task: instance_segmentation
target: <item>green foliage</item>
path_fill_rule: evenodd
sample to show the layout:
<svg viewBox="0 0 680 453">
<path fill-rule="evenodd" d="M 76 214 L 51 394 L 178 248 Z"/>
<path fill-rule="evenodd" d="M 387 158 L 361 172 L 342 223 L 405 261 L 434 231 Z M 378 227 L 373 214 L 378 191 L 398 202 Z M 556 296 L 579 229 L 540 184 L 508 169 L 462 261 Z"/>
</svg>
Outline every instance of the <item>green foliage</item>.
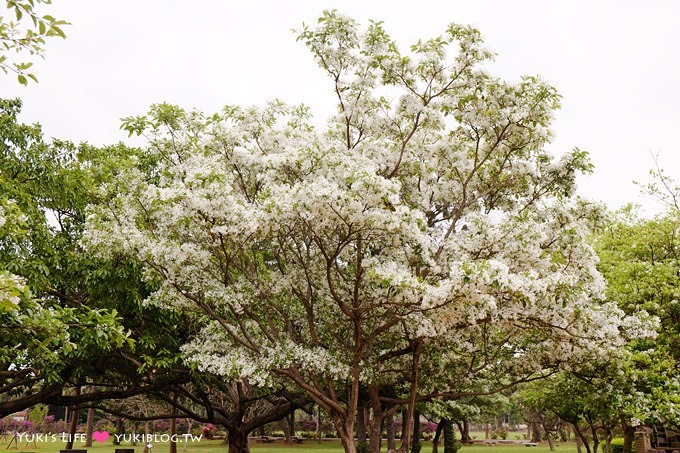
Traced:
<svg viewBox="0 0 680 453">
<path fill-rule="evenodd" d="M 445 424 L 444 429 L 444 453 L 455 453 L 459 450 L 460 446 L 455 440 L 455 436 L 452 423 L 449 419 L 441 421 Z"/>
<path fill-rule="evenodd" d="M 114 299 L 121 295 L 107 282 L 97 289 L 102 297 L 94 302 L 90 297 L 94 289 L 86 276 L 101 265 L 100 261 L 91 258 L 83 252 L 79 244 L 85 218 L 85 206 L 95 199 L 94 187 L 98 186 L 97 173 L 89 172 L 93 165 L 82 166 L 78 165 L 78 150 L 72 143 L 56 141 L 45 143 L 39 126 L 20 124 L 17 119 L 22 104 L 19 100 L 0 100 L 0 135 L 3 145 L 0 149 L 0 371 L 0 384 L 4 403 L 9 398 L 21 398 L 41 389 L 45 385 L 52 386 L 81 379 L 88 367 L 95 366 L 98 358 L 114 349 L 132 345 L 118 312 L 114 308 Z"/>
<path fill-rule="evenodd" d="M 614 218 L 598 238 L 596 246 L 601 260 L 599 268 L 608 281 L 607 294 L 609 299 L 617 301 L 620 307 L 628 312 L 644 310 L 658 317 L 661 321 L 660 337 L 656 341 L 657 345 L 662 345 L 672 352 L 676 360 L 680 358 L 680 282 L 678 278 L 680 271 L 680 211 L 674 210 L 650 220 L 644 220 L 637 217 L 635 211 L 629 207 L 616 214 Z"/>
<path fill-rule="evenodd" d="M 44 404 L 37 404 L 30 409 L 28 415 L 28 420 L 32 422 L 35 426 L 36 425 L 40 424 L 44 419 L 48 412 L 48 406 Z"/>
<path fill-rule="evenodd" d="M 610 444 L 610 449 L 609 453 L 623 453 L 624 445 L 624 439 L 622 438 L 613 438 Z"/>
<path fill-rule="evenodd" d="M 45 46 L 47 38 L 56 37 L 66 38 L 62 26 L 69 24 L 62 20 L 58 20 L 48 14 L 40 15 L 35 7 L 42 4 L 47 5 L 52 4 L 51 0 L 6 0 L 6 7 L 16 19 L 7 19 L 4 15 L 0 16 L 0 69 L 7 73 L 11 72 L 16 74 L 18 82 L 27 86 L 29 78 L 37 83 L 37 77 L 30 71 L 33 61 L 13 61 L 12 55 L 18 55 L 22 60 L 26 57 L 43 56 Z"/>
<path fill-rule="evenodd" d="M 654 339 L 631 342 L 629 346 L 631 354 L 627 362 L 620 365 L 627 378 L 621 383 L 627 387 L 623 399 L 628 401 L 626 410 L 630 419 L 653 422 L 662 421 L 670 425 L 680 426 L 680 419 L 675 408 L 680 404 L 680 281 L 680 213 L 672 202 L 672 181 L 659 173 L 657 183 L 668 187 L 668 211 L 652 219 L 644 219 L 630 206 L 615 213 L 599 234 L 595 245 L 600 258 L 599 269 L 607 280 L 607 298 L 618 303 L 619 307 L 629 313 L 643 310 L 659 319 L 658 336 Z M 656 185 L 656 194 L 662 195 L 661 189 Z M 631 395 L 638 395 L 637 401 Z"/>
</svg>

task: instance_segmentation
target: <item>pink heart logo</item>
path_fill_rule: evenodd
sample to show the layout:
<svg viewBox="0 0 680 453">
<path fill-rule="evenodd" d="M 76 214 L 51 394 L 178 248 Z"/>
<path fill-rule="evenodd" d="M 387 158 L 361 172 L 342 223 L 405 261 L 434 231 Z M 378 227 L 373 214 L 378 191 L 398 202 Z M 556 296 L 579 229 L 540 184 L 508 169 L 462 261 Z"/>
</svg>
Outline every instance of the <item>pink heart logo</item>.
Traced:
<svg viewBox="0 0 680 453">
<path fill-rule="evenodd" d="M 94 439 L 100 443 L 102 443 L 108 439 L 110 435 L 109 435 L 108 431 L 94 431 L 92 435 Z"/>
</svg>

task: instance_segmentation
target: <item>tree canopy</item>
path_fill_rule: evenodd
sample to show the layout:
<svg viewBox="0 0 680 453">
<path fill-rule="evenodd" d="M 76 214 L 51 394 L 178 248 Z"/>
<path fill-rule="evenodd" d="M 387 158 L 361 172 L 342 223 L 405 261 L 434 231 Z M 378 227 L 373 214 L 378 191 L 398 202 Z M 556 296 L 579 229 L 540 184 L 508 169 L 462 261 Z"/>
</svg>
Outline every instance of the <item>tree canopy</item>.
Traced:
<svg viewBox="0 0 680 453">
<path fill-rule="evenodd" d="M 135 257 L 144 262 L 146 279 L 158 288 L 146 302 L 174 310 L 203 313 L 208 319 L 200 335 L 183 348 L 187 362 L 206 372 L 263 387 L 283 378 L 300 388 L 330 415 L 347 452 L 354 452 L 354 424 L 360 400 L 367 399 L 372 408 L 374 429 L 397 407 L 407 407 L 412 417 L 416 401 L 491 393 L 616 351 L 627 338 L 652 335 L 646 323 L 603 301 L 604 281 L 595 267 L 597 259 L 587 239 L 599 208 L 574 196 L 576 174 L 592 169 L 585 152 L 576 149 L 557 160 L 544 150 L 551 137 L 549 126 L 561 99 L 555 89 L 536 76 L 509 83 L 489 74 L 481 67 L 491 56 L 476 29 L 453 24 L 441 36 L 417 42 L 403 54 L 379 22 L 361 29 L 354 20 L 333 12 L 324 12 L 315 28 L 303 27 L 298 36 L 330 79 L 330 87 L 337 96 L 337 113 L 321 131 L 314 126 L 307 108 L 274 101 L 264 108 L 229 106 L 210 116 L 166 104 L 154 105 L 147 116 L 125 118 L 123 128 L 149 138 L 148 152 L 158 160 L 151 173 L 130 167 L 109 187 L 110 201 L 90 209 L 86 242 L 102 258 Z M 380 441 L 371 439 L 371 451 L 378 451 Z"/>
</svg>

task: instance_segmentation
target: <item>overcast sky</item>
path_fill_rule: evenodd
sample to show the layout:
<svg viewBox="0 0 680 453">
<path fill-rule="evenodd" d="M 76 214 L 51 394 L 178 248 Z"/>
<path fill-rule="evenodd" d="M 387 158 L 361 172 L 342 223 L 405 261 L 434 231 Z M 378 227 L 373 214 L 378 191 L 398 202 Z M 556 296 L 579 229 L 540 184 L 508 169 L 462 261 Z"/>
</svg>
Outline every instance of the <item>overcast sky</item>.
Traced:
<svg viewBox="0 0 680 453">
<path fill-rule="evenodd" d="M 65 28 L 67 40 L 49 41 L 45 60 L 34 66 L 40 83 L 22 87 L 11 76 L 0 76 L 1 96 L 23 98 L 24 104 L 23 122 L 41 122 L 46 135 L 101 145 L 129 139 L 119 129 L 120 117 L 143 114 L 152 103 L 164 101 L 215 113 L 225 104 L 262 104 L 276 97 L 290 103 L 306 103 L 323 119 L 335 108 L 330 83 L 291 30 L 305 23 L 314 24 L 322 9 L 336 9 L 366 25 L 369 19 L 384 20 L 386 30 L 405 48 L 416 40 L 440 34 L 450 22 L 475 25 L 482 32 L 489 48 L 498 54 L 490 72 L 513 81 L 523 74 L 538 74 L 557 87 L 565 99 L 553 127 L 556 138 L 550 149 L 557 155 L 576 146 L 589 151 L 596 168 L 594 176 L 580 179 L 579 193 L 615 208 L 632 201 L 656 210 L 654 202 L 640 196 L 632 180 L 647 181 L 653 153 L 659 152 L 664 171 L 680 180 L 680 150 L 677 137 L 680 130 L 680 1 L 573 0 L 381 1 L 258 1 L 204 0 L 199 2 L 167 0 L 54 0 L 54 5 L 42 11 L 73 24 Z"/>
</svg>

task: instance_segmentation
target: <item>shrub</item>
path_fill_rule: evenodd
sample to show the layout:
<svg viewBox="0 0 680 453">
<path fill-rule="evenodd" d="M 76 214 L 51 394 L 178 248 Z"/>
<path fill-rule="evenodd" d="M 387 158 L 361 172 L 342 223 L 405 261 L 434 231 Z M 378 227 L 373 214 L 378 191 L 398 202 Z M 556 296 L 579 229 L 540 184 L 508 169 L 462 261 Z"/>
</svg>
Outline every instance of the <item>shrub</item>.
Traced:
<svg viewBox="0 0 680 453">
<path fill-rule="evenodd" d="M 216 432 L 216 428 L 213 424 L 209 423 L 204 425 L 201 428 L 201 433 L 205 439 L 212 439 L 214 436 Z"/>
<path fill-rule="evenodd" d="M 610 448 L 610 452 L 608 453 L 621 453 L 623 452 L 624 440 L 623 438 L 615 438 L 611 441 Z"/>
<path fill-rule="evenodd" d="M 43 419 L 38 426 L 39 431 L 43 433 L 45 433 L 56 432 L 55 425 L 56 425 L 55 420 L 55 416 L 53 415 L 46 415 Z"/>
<path fill-rule="evenodd" d="M 154 432 L 159 432 L 163 433 L 168 431 L 170 427 L 170 422 L 167 420 L 155 420 L 153 424 L 153 428 Z"/>
</svg>

